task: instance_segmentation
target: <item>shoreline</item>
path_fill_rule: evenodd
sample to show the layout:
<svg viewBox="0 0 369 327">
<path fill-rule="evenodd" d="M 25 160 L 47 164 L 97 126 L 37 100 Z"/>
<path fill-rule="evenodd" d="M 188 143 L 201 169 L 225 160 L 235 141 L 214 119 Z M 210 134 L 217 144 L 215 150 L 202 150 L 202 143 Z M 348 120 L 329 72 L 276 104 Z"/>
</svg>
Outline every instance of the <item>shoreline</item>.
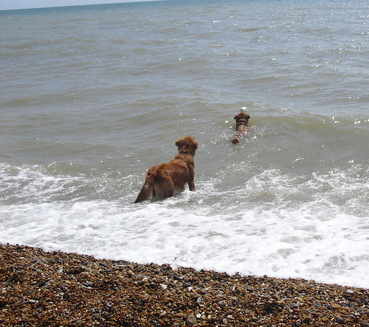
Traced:
<svg viewBox="0 0 369 327">
<path fill-rule="evenodd" d="M 369 289 L 320 283 L 311 280 L 233 275 L 212 271 L 181 267 L 174 269 L 168 265 L 148 264 L 138 264 L 122 260 L 116 261 L 95 258 L 91 256 L 56 251 L 48 252 L 41 249 L 20 245 L 0 244 L 0 326 L 124 326 L 135 327 L 158 326 L 162 327 L 185 326 L 354 326 L 369 327 Z"/>
</svg>

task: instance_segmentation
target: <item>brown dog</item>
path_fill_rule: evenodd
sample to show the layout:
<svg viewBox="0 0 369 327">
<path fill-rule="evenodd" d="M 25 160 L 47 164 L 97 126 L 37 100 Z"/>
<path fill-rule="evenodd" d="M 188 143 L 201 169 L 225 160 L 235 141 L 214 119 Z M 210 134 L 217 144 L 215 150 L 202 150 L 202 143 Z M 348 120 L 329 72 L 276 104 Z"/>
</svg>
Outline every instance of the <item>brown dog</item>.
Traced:
<svg viewBox="0 0 369 327">
<path fill-rule="evenodd" d="M 194 138 L 188 136 L 181 139 L 177 140 L 175 144 L 178 149 L 178 153 L 173 160 L 167 163 L 160 164 L 152 167 L 147 172 L 144 184 L 134 203 L 136 203 L 150 199 L 153 200 L 161 200 L 172 196 L 180 192 L 184 191 L 187 182 L 190 191 L 195 191 L 194 178 L 194 163 L 193 158 L 198 145 Z"/>
<path fill-rule="evenodd" d="M 236 132 L 233 138 L 232 137 L 232 142 L 233 144 L 237 144 L 240 143 L 240 139 L 248 133 L 248 122 L 250 118 L 249 114 L 245 113 L 242 109 L 239 114 L 234 117 L 234 118 L 236 121 Z"/>
</svg>

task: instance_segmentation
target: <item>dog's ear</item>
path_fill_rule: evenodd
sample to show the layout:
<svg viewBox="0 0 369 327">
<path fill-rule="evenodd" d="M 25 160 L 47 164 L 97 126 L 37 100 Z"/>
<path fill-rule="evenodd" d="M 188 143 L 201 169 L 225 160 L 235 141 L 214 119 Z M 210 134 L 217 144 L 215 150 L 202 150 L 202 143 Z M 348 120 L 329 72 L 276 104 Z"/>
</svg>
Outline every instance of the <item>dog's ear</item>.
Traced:
<svg viewBox="0 0 369 327">
<path fill-rule="evenodd" d="M 198 145 L 197 141 L 192 137 L 191 136 L 187 136 L 184 140 L 185 142 L 195 150 L 197 149 Z"/>
<path fill-rule="evenodd" d="M 237 122 L 237 119 L 243 118 L 247 120 L 251 119 L 250 118 L 250 115 L 246 113 L 242 113 L 244 112 L 240 113 L 235 116 L 234 117 L 234 118 Z"/>
<path fill-rule="evenodd" d="M 198 146 L 198 143 L 193 139 L 192 138 L 193 149 L 196 150 Z"/>
</svg>

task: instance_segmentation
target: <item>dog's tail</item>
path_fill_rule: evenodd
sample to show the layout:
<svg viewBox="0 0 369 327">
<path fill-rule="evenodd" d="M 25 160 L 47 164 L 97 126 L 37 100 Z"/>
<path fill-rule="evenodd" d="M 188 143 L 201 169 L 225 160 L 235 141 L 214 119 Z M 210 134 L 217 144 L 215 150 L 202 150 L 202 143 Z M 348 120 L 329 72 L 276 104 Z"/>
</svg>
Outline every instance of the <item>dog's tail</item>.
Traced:
<svg viewBox="0 0 369 327">
<path fill-rule="evenodd" d="M 146 176 L 145 182 L 143 186 L 134 203 L 138 203 L 143 201 L 152 199 L 157 200 L 164 199 L 174 195 L 174 184 L 171 177 L 169 176 L 161 166 L 151 168 L 148 172 Z"/>
<path fill-rule="evenodd" d="M 138 195 L 134 203 L 138 203 L 143 201 L 151 199 L 153 196 L 153 184 L 151 179 L 146 178 L 145 182 L 141 189 L 140 193 Z"/>
<path fill-rule="evenodd" d="M 141 189 L 141 190 L 136 199 L 134 203 L 142 202 L 143 201 L 152 199 L 154 195 L 154 191 L 155 177 L 157 173 L 157 167 L 153 167 L 148 170 L 146 175 L 144 184 Z"/>
</svg>

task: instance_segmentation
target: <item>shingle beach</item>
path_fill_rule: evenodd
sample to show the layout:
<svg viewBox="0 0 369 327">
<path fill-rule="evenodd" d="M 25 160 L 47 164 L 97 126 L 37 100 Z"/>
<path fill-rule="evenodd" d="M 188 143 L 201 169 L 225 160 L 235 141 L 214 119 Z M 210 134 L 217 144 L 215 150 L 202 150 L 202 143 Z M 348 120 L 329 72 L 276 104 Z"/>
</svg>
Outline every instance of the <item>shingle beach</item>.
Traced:
<svg viewBox="0 0 369 327">
<path fill-rule="evenodd" d="M 299 279 L 284 279 L 235 275 L 205 270 L 197 271 L 191 268 L 179 268 L 173 269 L 168 265 L 146 264 L 96 259 L 90 256 L 57 252 L 46 252 L 38 248 L 14 245 L 0 245 L 0 326 L 22 327 L 35 326 L 124 326 L 128 327 L 165 326 L 351 326 L 369 327 L 369 290 L 365 289 L 325 284 Z"/>
</svg>

